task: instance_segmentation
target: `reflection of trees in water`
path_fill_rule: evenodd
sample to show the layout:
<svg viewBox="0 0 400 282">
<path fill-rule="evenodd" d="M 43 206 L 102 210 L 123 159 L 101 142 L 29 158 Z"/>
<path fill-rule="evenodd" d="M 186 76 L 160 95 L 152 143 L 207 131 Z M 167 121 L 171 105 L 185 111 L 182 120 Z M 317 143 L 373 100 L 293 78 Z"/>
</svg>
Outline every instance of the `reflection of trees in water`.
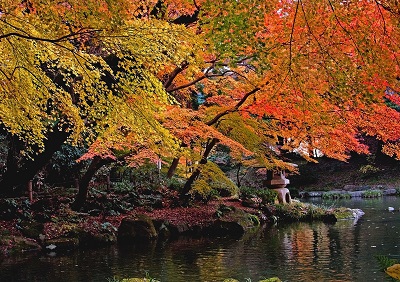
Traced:
<svg viewBox="0 0 400 282">
<path fill-rule="evenodd" d="M 283 266 L 287 265 L 291 267 L 296 266 L 296 272 L 301 273 L 301 276 L 304 281 L 326 281 L 330 279 L 334 276 L 338 278 L 340 277 L 347 281 L 351 281 L 352 268 L 354 267 L 354 252 L 359 248 L 357 243 L 356 236 L 353 230 L 352 222 L 348 221 L 345 223 L 341 223 L 333 225 L 329 225 L 322 223 L 309 224 L 305 223 L 292 224 L 281 231 L 281 250 L 284 255 L 284 259 L 279 262 Z"/>
<path fill-rule="evenodd" d="M 241 281 L 250 278 L 255 281 L 260 278 L 278 276 L 284 281 L 367 281 L 384 279 L 384 273 L 379 272 L 377 263 L 374 258 L 375 254 L 396 255 L 399 259 L 400 247 L 398 240 L 400 229 L 400 212 L 390 213 L 381 207 L 371 210 L 355 224 L 348 220 L 329 225 L 320 222 L 282 224 L 268 227 L 253 234 L 247 234 L 241 239 L 213 238 L 181 238 L 164 242 L 156 242 L 94 250 L 87 250 L 49 257 L 45 256 L 13 262 L 1 261 L 0 266 L 0 281 L 75 281 L 79 282 L 102 281 L 115 275 L 121 277 L 143 277 L 147 270 L 152 277 L 165 281 L 184 282 L 222 281 L 224 277 L 233 277 Z M 393 206 L 400 207 L 400 200 L 397 205 L 389 203 Z M 5 268 L 5 263 L 12 264 Z"/>
</svg>

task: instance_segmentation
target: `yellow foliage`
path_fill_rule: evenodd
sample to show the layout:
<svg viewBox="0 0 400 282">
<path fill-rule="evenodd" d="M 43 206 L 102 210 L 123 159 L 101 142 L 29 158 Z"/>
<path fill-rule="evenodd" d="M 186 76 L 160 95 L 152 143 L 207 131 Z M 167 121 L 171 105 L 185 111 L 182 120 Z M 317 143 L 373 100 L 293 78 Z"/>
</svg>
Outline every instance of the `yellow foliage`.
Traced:
<svg viewBox="0 0 400 282">
<path fill-rule="evenodd" d="M 153 281 L 153 279 L 141 278 L 125 278 L 127 279 L 122 279 L 122 281 L 120 282 L 148 282 Z"/>
<path fill-rule="evenodd" d="M 224 192 L 230 195 L 235 195 L 238 190 L 237 186 L 231 181 L 215 163 L 209 161 L 205 164 L 200 166 L 201 173 L 199 178 L 194 182 L 193 187 L 193 192 L 196 192 L 205 197 L 209 196 L 212 191 Z"/>
<path fill-rule="evenodd" d="M 50 131 L 61 130 L 70 133 L 69 141 L 74 144 L 81 143 L 90 143 L 99 138 L 108 141 L 108 146 L 123 146 L 125 136 L 117 133 L 121 127 L 129 129 L 131 139 L 129 143 L 150 145 L 162 140 L 167 151 L 176 147 L 176 142 L 170 133 L 158 123 L 154 116 L 164 110 L 166 105 L 174 102 L 165 90 L 157 75 L 160 69 L 170 65 L 178 65 L 185 61 L 190 61 L 196 36 L 183 26 L 170 24 L 166 21 L 154 19 L 138 19 L 134 11 L 138 11 L 143 3 L 122 0 L 53 2 L 45 0 L 33 0 L 20 5 L 15 4 L 15 1 L 3 1 L 1 5 L 0 26 L 0 122 L 7 130 L 27 144 L 26 151 L 30 156 L 44 149 L 44 141 Z"/>
<path fill-rule="evenodd" d="M 395 279 L 400 280 L 400 264 L 395 264 L 391 266 L 386 269 L 385 272 L 390 276 Z"/>
</svg>

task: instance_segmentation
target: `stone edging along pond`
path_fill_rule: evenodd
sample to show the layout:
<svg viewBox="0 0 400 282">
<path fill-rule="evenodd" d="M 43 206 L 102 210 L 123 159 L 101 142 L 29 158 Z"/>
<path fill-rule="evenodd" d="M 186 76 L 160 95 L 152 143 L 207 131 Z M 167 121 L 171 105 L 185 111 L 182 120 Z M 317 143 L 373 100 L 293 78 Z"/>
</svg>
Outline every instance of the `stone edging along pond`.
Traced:
<svg viewBox="0 0 400 282">
<path fill-rule="evenodd" d="M 79 248 L 91 248 L 118 243 L 129 244 L 139 241 L 167 240 L 176 238 L 181 235 L 196 236 L 228 236 L 239 237 L 251 230 L 258 229 L 261 225 L 276 222 L 313 221 L 323 221 L 327 223 L 333 223 L 340 219 L 355 219 L 362 216 L 362 212 L 344 208 L 326 208 L 293 200 L 291 204 L 282 205 L 266 204 L 259 207 L 246 207 L 238 200 L 228 200 L 223 202 L 217 201 L 214 205 L 210 204 L 203 206 L 183 208 L 156 209 L 149 211 L 141 209 L 129 214 L 104 218 L 83 213 L 75 213 L 66 206 L 58 212 L 58 217 L 52 217 L 50 221 L 40 222 L 33 220 L 19 220 L 1 221 L 5 228 L 2 232 L 0 227 L 0 256 L 15 253 L 30 251 L 61 252 Z M 6 231 L 14 229 L 14 232 Z"/>
<path fill-rule="evenodd" d="M 349 185 L 345 186 L 343 190 L 319 191 L 311 191 L 299 192 L 299 196 L 303 198 L 308 198 L 319 197 L 327 199 L 353 198 L 356 197 L 367 198 L 371 198 L 385 196 L 394 196 L 399 195 L 399 190 L 395 188 L 388 188 L 382 189 L 380 186 L 376 187 L 372 187 L 368 186 L 364 187 L 357 187 L 355 191 L 353 187 Z"/>
</svg>

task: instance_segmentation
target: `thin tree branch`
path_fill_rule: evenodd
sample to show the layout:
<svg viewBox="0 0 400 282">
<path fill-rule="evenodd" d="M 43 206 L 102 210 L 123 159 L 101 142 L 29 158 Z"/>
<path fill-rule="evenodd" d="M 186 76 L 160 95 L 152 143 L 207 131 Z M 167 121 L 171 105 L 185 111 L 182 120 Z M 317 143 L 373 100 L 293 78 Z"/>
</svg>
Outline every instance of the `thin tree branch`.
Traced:
<svg viewBox="0 0 400 282">
<path fill-rule="evenodd" d="M 72 33 L 55 39 L 46 38 L 42 38 L 34 36 L 21 34 L 22 33 L 12 32 L 0 35 L 0 40 L 5 38 L 12 37 L 17 37 L 29 40 L 46 42 L 55 43 L 61 42 L 73 37 L 80 35 L 92 33 L 101 30 L 92 30 L 88 31 Z"/>
<path fill-rule="evenodd" d="M 312 30 L 306 15 L 306 13 L 304 9 L 303 4 L 301 1 L 302 0 L 298 1 L 301 2 L 301 7 L 306 24 L 309 31 L 312 36 L 323 53 L 327 54 L 329 58 L 331 58 L 338 66 L 339 64 L 335 58 L 324 48 Z"/>
<path fill-rule="evenodd" d="M 205 74 L 202 76 L 186 84 L 179 86 L 178 86 L 174 88 L 167 88 L 167 92 L 172 92 L 189 87 L 193 85 L 194 85 L 202 80 L 207 79 L 205 78 L 219 77 L 224 76 L 228 73 L 233 73 L 233 71 L 226 71 L 220 74 L 213 74 L 209 75 Z"/>
<path fill-rule="evenodd" d="M 218 114 L 211 120 L 205 123 L 206 125 L 210 126 L 216 123 L 219 119 L 228 114 L 236 111 L 239 110 L 240 106 L 242 106 L 246 101 L 249 97 L 257 92 L 262 88 L 258 87 L 257 87 L 252 90 L 244 95 L 242 99 L 233 107 L 230 109 L 223 111 Z"/>
<path fill-rule="evenodd" d="M 385 10 L 391 13 L 392 15 L 399 16 L 399 12 L 398 10 L 396 11 L 388 5 L 383 4 L 381 1 L 379 1 L 375 0 L 375 3 L 380 6 Z"/>
<path fill-rule="evenodd" d="M 377 7 L 381 16 L 383 22 L 384 28 L 383 26 L 384 30 L 384 33 L 386 36 L 387 32 L 386 23 L 383 13 L 381 9 L 381 6 L 377 0 L 375 0 L 375 2 L 377 5 Z"/>
<path fill-rule="evenodd" d="M 356 48 L 357 52 L 361 55 L 362 54 L 358 47 L 358 46 L 351 33 L 345 28 L 340 20 L 336 14 L 335 9 L 331 1 L 332 0 L 328 0 L 329 5 L 338 24 L 342 29 L 349 37 L 353 43 L 355 48 Z M 363 63 L 365 63 L 363 56 L 361 56 Z"/>
<path fill-rule="evenodd" d="M 292 48 L 293 36 L 295 27 L 296 17 L 297 19 L 298 10 L 300 2 L 301 1 L 297 1 L 295 13 L 292 25 L 290 37 L 289 46 L 289 70 L 290 72 L 292 61 Z"/>
<path fill-rule="evenodd" d="M 164 88 L 168 90 L 166 91 L 170 91 L 168 89 L 172 84 L 173 81 L 179 73 L 180 73 L 189 66 L 188 62 L 183 62 L 181 66 L 176 67 L 171 73 L 168 78 L 168 79 L 164 84 Z"/>
</svg>

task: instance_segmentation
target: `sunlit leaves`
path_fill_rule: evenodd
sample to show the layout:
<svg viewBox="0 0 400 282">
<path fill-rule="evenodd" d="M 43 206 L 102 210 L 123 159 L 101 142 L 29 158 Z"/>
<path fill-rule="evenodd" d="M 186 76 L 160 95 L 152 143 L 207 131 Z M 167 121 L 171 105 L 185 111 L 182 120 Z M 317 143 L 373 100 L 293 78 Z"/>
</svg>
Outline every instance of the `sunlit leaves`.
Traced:
<svg viewBox="0 0 400 282">
<path fill-rule="evenodd" d="M 397 280 L 400 280 L 400 264 L 395 264 L 391 266 L 386 269 L 385 271 L 388 275 Z"/>
<path fill-rule="evenodd" d="M 43 143 L 49 131 L 62 130 L 70 133 L 70 141 L 89 144 L 98 138 L 107 139 L 108 149 L 127 137 L 118 135 L 118 128 L 127 128 L 133 137 L 129 142 L 136 145 L 142 143 L 153 144 L 161 139 L 165 139 L 166 148 L 171 148 L 175 142 L 173 137 L 154 119 L 156 113 L 161 111 L 172 101 L 160 81 L 155 75 L 163 68 L 171 64 L 176 65 L 190 60 L 192 48 L 188 38 L 195 39 L 194 35 L 182 26 L 172 25 L 167 22 L 154 19 L 138 19 L 131 11 L 140 10 L 143 3 L 128 1 L 72 1 L 56 2 L 38 0 L 24 2 L 20 5 L 4 2 L 1 7 L 0 34 L 1 63 L 0 68 L 1 100 L 0 104 L 1 122 L 8 131 L 27 143 L 27 151 L 33 153 L 43 149 Z"/>
<path fill-rule="evenodd" d="M 163 150 L 165 154 L 176 151 L 179 143 L 196 147 L 213 137 L 233 148 L 238 158 L 243 154 L 258 154 L 260 158 L 271 159 L 273 155 L 264 144 L 275 143 L 278 137 L 285 140 L 283 149 L 293 150 L 301 146 L 306 150 L 319 149 L 329 156 L 344 160 L 350 151 L 367 152 L 360 138 L 363 134 L 375 136 L 385 142 L 384 151 L 390 155 L 398 156 L 399 123 L 400 117 L 394 105 L 400 104 L 398 97 L 399 48 L 400 34 L 398 27 L 397 4 L 390 1 L 270 1 L 248 0 L 242 1 L 140 0 L 136 1 L 118 0 L 72 0 L 57 2 L 45 0 L 30 0 L 17 4 L 13 1 L 3 1 L 0 7 L 0 120 L 5 129 L 27 143 L 27 151 L 43 150 L 43 142 L 51 130 L 63 130 L 70 133 L 69 142 L 90 144 L 95 142 L 91 155 L 111 155 L 120 150 Z M 192 95 L 204 95 L 204 102 L 194 108 L 191 104 Z M 393 108 L 386 107 L 389 100 Z"/>
</svg>

